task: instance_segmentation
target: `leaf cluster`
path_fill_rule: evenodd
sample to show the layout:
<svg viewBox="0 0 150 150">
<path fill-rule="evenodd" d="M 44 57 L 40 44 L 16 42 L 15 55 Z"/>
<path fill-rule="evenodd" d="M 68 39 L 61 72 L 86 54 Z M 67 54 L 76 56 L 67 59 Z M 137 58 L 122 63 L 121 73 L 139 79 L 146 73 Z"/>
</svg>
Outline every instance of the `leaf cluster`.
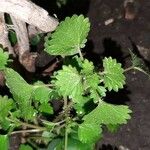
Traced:
<svg viewBox="0 0 150 150">
<path fill-rule="evenodd" d="M 7 53 L 0 49 L 0 70 L 4 71 L 7 86 L 12 94 L 11 99 L 6 96 L 0 98 L 0 121 L 1 129 L 5 130 L 9 135 L 24 127 L 32 133 L 36 131 L 38 133 L 35 137 L 40 134 L 40 141 L 47 145 L 49 143 L 48 147 L 52 147 L 58 150 L 65 149 L 87 149 L 91 150 L 96 142 L 102 137 L 103 127 L 106 126 L 110 131 L 114 131 L 122 124 L 126 124 L 128 119 L 130 119 L 131 110 L 126 105 L 117 105 L 109 104 L 104 101 L 104 98 L 108 92 L 113 91 L 118 92 L 118 90 L 123 88 L 125 81 L 124 70 L 121 65 L 117 60 L 110 57 L 104 58 L 102 64 L 103 66 L 102 71 L 98 71 L 92 62 L 87 59 L 83 58 L 81 50 L 85 45 L 90 27 L 89 19 L 84 17 L 83 15 L 78 16 L 74 14 L 72 17 L 68 17 L 63 21 L 59 25 L 55 32 L 45 38 L 45 51 L 51 55 L 59 55 L 63 57 L 65 62 L 68 56 L 70 59 L 69 64 L 63 64 L 61 69 L 54 73 L 52 79 L 46 84 L 41 81 L 31 84 L 27 83 L 19 73 L 12 69 L 7 67 L 7 63 L 9 58 Z M 52 101 L 59 101 L 64 103 L 62 110 L 59 114 L 55 114 Z M 21 145 L 20 149 L 32 149 L 29 145 Z M 2 142 L 7 142 L 7 141 L 5 136 L 0 136 L 3 138 Z M 31 142 L 37 142 L 35 139 Z"/>
</svg>

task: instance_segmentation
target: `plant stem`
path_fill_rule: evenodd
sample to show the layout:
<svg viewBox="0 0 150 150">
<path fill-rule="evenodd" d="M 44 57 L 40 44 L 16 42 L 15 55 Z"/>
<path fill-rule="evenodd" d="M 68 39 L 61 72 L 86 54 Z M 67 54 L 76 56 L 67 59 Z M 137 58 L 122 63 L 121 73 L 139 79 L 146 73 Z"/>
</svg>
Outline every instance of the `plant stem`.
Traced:
<svg viewBox="0 0 150 150">
<path fill-rule="evenodd" d="M 80 49 L 78 49 L 79 57 L 80 55 L 81 60 L 85 60 L 84 59 Z"/>
<path fill-rule="evenodd" d="M 44 130 L 34 129 L 30 129 L 32 130 L 23 130 L 15 131 L 10 133 L 11 135 L 15 134 L 24 133 L 29 133 L 40 132 Z"/>
<path fill-rule="evenodd" d="M 68 132 L 66 127 L 65 134 L 65 150 L 67 150 L 68 144 Z"/>
<path fill-rule="evenodd" d="M 136 68 L 134 66 L 130 66 L 132 67 L 129 67 L 125 69 L 124 68 L 124 72 L 127 72 Z"/>
<path fill-rule="evenodd" d="M 30 124 L 23 122 L 22 122 L 18 120 L 13 120 L 9 118 L 6 119 L 14 123 L 18 123 L 23 126 L 29 127 L 30 128 L 37 129 L 41 131 L 43 131 L 47 129 L 44 127 L 42 127 Z"/>
<path fill-rule="evenodd" d="M 64 97 L 64 106 L 65 118 L 66 122 L 65 123 L 65 145 L 64 150 L 67 150 L 68 144 L 68 118 L 67 105 L 68 107 L 67 97 Z"/>
</svg>

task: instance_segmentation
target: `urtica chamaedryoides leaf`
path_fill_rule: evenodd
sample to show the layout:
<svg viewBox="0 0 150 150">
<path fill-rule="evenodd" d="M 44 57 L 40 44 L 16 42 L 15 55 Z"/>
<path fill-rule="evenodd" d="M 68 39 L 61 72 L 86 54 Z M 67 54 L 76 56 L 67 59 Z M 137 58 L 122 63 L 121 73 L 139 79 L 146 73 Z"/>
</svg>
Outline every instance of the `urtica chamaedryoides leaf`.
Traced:
<svg viewBox="0 0 150 150">
<path fill-rule="evenodd" d="M 38 86 L 40 87 L 32 86 L 36 89 L 34 89 L 32 94 L 34 98 L 34 100 L 39 102 L 42 103 L 47 103 L 50 99 L 51 88 L 50 90 L 48 87 L 46 87 L 42 86 L 44 87 L 40 86 L 42 87 Z"/>
<path fill-rule="evenodd" d="M 17 72 L 12 69 L 8 68 L 7 68 L 5 72 L 6 78 L 6 83 L 16 102 L 17 102 L 22 113 L 22 116 L 26 119 L 28 120 L 33 119 L 34 111 L 31 105 L 32 86 L 27 83 Z"/>
<path fill-rule="evenodd" d="M 123 73 L 124 71 L 122 67 L 121 68 L 121 64 L 116 62 L 116 59 L 112 59 L 111 57 L 107 58 L 104 58 L 103 63 L 104 71 L 104 75 L 103 80 L 104 78 L 104 83 L 105 87 L 107 87 L 109 91 L 114 90 L 114 91 L 118 91 L 119 88 L 123 88 L 123 86 L 125 83 L 125 77 Z"/>
<path fill-rule="evenodd" d="M 121 105 L 117 105 L 109 104 L 105 102 L 101 102 L 93 111 L 88 114 L 89 115 L 84 116 L 83 120 L 87 123 L 94 122 L 97 124 L 126 124 L 128 119 L 132 118 L 130 117 L 130 113 L 133 112 L 127 107 L 129 106 Z"/>
<path fill-rule="evenodd" d="M 9 54 L 7 52 L 3 52 L 2 48 L 0 48 L 0 70 L 4 69 L 7 64 L 8 58 L 9 58 Z"/>
<path fill-rule="evenodd" d="M 82 141 L 84 143 L 94 143 L 101 137 L 102 131 L 102 130 L 99 125 L 96 124 L 91 122 L 92 123 L 81 123 L 83 124 L 79 125 L 78 132 L 78 136 L 81 142 Z"/>
<path fill-rule="evenodd" d="M 64 56 L 76 54 L 81 47 L 82 49 L 85 45 L 86 40 L 90 27 L 89 19 L 84 17 L 83 15 L 77 16 L 78 15 L 74 15 L 70 18 L 71 17 L 68 17 L 63 21 L 60 23 L 56 30 L 51 36 L 52 37 L 47 38 L 45 44 L 45 51 L 51 55 L 60 55 Z"/>
<path fill-rule="evenodd" d="M 6 118 L 9 112 L 13 107 L 13 100 L 8 98 L 7 96 L 2 97 L 1 95 L 0 98 L 0 120 L 1 122 L 4 118 L 5 120 L 5 116 Z"/>
<path fill-rule="evenodd" d="M 56 79 L 55 84 L 57 88 L 63 97 L 64 96 L 68 96 L 74 100 L 78 100 L 75 102 L 80 102 L 80 99 L 77 98 L 81 96 L 83 92 L 82 79 L 77 70 L 71 66 L 63 66 L 63 69 L 57 72 L 57 75 L 55 77 Z"/>
</svg>

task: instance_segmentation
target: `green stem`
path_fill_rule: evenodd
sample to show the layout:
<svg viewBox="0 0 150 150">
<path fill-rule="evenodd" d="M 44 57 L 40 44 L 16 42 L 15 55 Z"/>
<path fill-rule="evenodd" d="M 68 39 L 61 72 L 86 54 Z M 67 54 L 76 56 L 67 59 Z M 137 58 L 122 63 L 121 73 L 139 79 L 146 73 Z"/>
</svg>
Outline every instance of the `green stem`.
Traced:
<svg viewBox="0 0 150 150">
<path fill-rule="evenodd" d="M 66 120 L 65 127 L 65 145 L 64 150 L 67 150 L 68 144 L 68 114 L 67 110 L 68 104 L 67 97 L 64 97 L 64 105 L 65 119 Z"/>
<path fill-rule="evenodd" d="M 80 49 L 78 49 L 78 52 L 81 59 L 83 62 L 84 59 Z"/>
<path fill-rule="evenodd" d="M 66 127 L 65 134 L 65 150 L 67 150 L 68 144 L 68 132 Z"/>
<path fill-rule="evenodd" d="M 10 133 L 11 135 L 15 134 L 24 133 L 29 133 L 40 132 L 44 130 L 34 129 L 30 129 L 32 130 L 23 130 L 15 131 Z"/>
<path fill-rule="evenodd" d="M 132 67 L 129 67 L 125 69 L 124 68 L 124 72 L 127 72 L 136 68 L 134 66 L 130 66 Z"/>
</svg>

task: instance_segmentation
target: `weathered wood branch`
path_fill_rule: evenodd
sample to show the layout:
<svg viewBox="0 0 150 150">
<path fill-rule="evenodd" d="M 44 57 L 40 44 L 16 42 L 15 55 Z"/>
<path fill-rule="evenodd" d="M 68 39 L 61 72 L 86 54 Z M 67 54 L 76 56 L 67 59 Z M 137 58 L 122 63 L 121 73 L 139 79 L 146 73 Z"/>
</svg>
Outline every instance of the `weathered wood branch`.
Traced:
<svg viewBox="0 0 150 150">
<path fill-rule="evenodd" d="M 58 24 L 58 21 L 53 17 L 49 16 L 47 11 L 40 7 L 36 5 L 32 2 L 27 0 L 0 0 L 0 12 L 4 12 L 10 14 L 10 15 L 15 17 L 15 18 L 20 20 L 37 27 L 43 31 L 45 32 L 49 32 L 54 31 Z"/>
<path fill-rule="evenodd" d="M 30 51 L 29 41 L 28 34 L 26 26 L 26 23 L 20 20 L 16 19 L 16 17 L 10 16 L 12 20 L 14 27 L 14 29 L 16 33 L 18 42 L 19 56 L 21 57 L 25 52 Z"/>
<path fill-rule="evenodd" d="M 14 52 L 10 42 L 9 43 L 8 34 L 7 27 L 6 26 L 4 17 L 4 13 L 1 13 L 0 11 L 0 44 L 2 44 L 4 48 L 8 48 L 9 53 L 14 55 Z"/>
</svg>

